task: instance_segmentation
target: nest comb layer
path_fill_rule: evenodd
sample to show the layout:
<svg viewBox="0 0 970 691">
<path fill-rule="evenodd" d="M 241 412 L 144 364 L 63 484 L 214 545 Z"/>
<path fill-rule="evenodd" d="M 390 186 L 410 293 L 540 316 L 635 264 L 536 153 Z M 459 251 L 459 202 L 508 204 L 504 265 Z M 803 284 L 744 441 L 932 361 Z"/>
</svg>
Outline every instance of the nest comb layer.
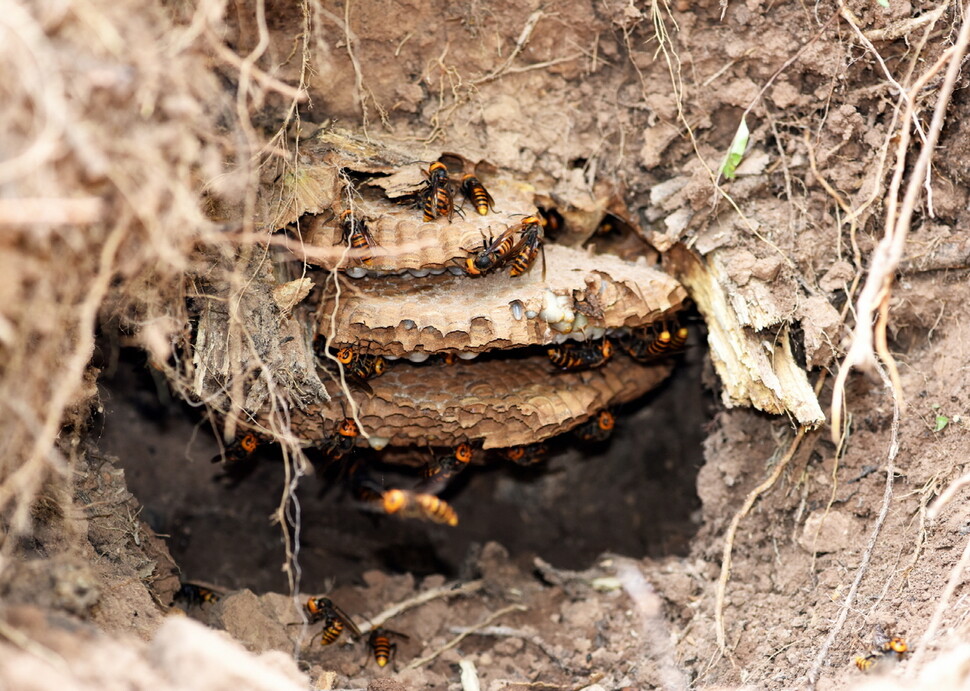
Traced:
<svg viewBox="0 0 970 691">
<path fill-rule="evenodd" d="M 533 202 L 534 190 L 530 185 L 499 179 L 487 181 L 489 191 L 494 198 L 496 211 L 480 216 L 468 202 L 451 217 L 440 217 L 426 223 L 423 219 L 423 211 L 412 203 L 395 203 L 365 188 L 352 204 L 355 217 L 363 219 L 375 245 L 365 252 L 356 250 L 343 258 L 341 252 L 320 255 L 313 261 L 327 268 L 343 267 L 351 277 L 419 271 L 440 273 L 450 268 L 457 270 L 471 250 L 481 246 L 485 238 L 499 235 L 507 228 L 521 222 L 523 218 L 538 212 Z M 342 232 L 337 218 L 342 210 L 334 208 L 334 217 L 324 215 L 309 219 L 303 237 L 308 246 L 325 250 L 340 249 Z M 420 170 L 412 166 L 406 173 L 420 181 Z M 460 193 L 455 196 L 455 207 L 461 207 L 463 198 Z M 365 263 L 360 259 L 363 253 L 370 259 Z M 410 185 L 416 191 L 421 189 L 419 185 Z"/>
<path fill-rule="evenodd" d="M 323 303 L 319 328 L 321 335 L 330 336 L 330 314 L 336 309 L 336 327 L 331 345 L 357 345 L 370 352 L 399 357 L 419 357 L 444 351 L 471 353 L 561 341 L 566 333 L 578 338 L 600 338 L 606 329 L 641 326 L 664 318 L 682 309 L 687 293 L 674 278 L 642 263 L 629 263 L 611 255 L 599 255 L 552 244 L 546 248 L 546 281 L 542 280 L 541 257 L 527 274 L 513 278 L 505 271 L 480 278 L 446 275 L 417 280 L 408 276 L 358 281 L 336 301 L 332 297 Z"/>
<path fill-rule="evenodd" d="M 384 375 L 369 382 L 374 395 L 356 395 L 360 419 L 366 432 L 396 446 L 419 444 L 451 446 L 464 441 L 481 441 L 484 448 L 500 448 L 540 441 L 567 431 L 602 409 L 636 399 L 662 382 L 669 374 L 671 366 L 668 362 L 642 367 L 620 356 L 597 370 L 581 372 L 555 372 L 544 355 L 523 359 L 498 359 L 450 366 L 440 363 L 417 365 L 402 363 L 390 367 Z M 294 429 L 304 439 L 315 442 L 333 435 L 336 424 L 349 414 L 350 407 L 343 394 L 337 394 L 332 401 L 294 418 Z"/>
</svg>

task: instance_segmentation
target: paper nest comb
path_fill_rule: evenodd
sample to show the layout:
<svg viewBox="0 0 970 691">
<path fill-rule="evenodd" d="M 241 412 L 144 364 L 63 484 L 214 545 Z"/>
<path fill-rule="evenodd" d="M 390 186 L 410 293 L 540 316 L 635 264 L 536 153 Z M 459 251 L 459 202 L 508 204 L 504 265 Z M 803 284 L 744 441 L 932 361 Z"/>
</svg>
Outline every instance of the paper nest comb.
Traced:
<svg viewBox="0 0 970 691">
<path fill-rule="evenodd" d="M 426 222 L 413 196 L 421 191 L 430 156 L 423 162 L 344 135 L 329 133 L 316 139 L 298 177 L 291 178 L 287 204 L 268 212 L 270 227 L 298 226 L 302 242 L 311 249 L 302 257 L 324 269 L 337 269 L 354 280 L 342 281 L 339 296 L 330 280 L 318 304 L 313 330 L 333 348 L 348 345 L 369 353 L 412 362 L 390 362 L 386 373 L 367 382 L 372 394 L 347 381 L 370 445 L 451 445 L 470 439 L 489 449 L 536 442 L 570 430 L 602 409 L 633 400 L 658 385 L 670 373 L 670 362 L 642 366 L 619 354 L 601 368 L 580 372 L 558 372 L 540 347 L 570 339 L 598 339 L 615 332 L 673 320 L 686 299 L 686 291 L 674 278 L 649 265 L 545 241 L 545 278 L 541 256 L 527 274 L 512 278 L 504 268 L 482 277 L 466 276 L 462 268 L 470 252 L 537 211 L 533 187 L 492 173 L 479 175 L 495 200 L 495 212 L 481 216 L 466 202 L 463 213 Z M 291 411 L 294 431 L 308 444 L 325 442 L 352 409 L 331 361 L 320 357 L 321 377 L 333 398 Z M 350 251 L 341 240 L 340 215 L 349 208 L 366 223 L 374 242 L 366 253 Z M 450 352 L 465 360 L 451 366 L 430 357 Z M 453 180 L 462 174 L 449 164 Z M 455 206 L 462 204 L 462 194 L 455 193 Z"/>
</svg>

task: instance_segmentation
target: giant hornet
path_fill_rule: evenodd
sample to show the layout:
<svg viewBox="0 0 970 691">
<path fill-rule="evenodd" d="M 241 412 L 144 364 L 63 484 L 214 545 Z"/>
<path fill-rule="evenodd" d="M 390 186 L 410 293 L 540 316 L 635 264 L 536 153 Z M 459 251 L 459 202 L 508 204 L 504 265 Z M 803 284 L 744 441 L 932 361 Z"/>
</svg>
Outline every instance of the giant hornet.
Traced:
<svg viewBox="0 0 970 691">
<path fill-rule="evenodd" d="M 369 644 L 374 654 L 375 660 L 380 667 L 385 667 L 396 652 L 396 644 L 390 641 L 391 635 L 407 639 L 410 638 L 405 634 L 381 628 L 376 628 L 371 633 L 369 639 Z"/>
<path fill-rule="evenodd" d="M 227 466 L 238 464 L 251 458 L 259 444 L 259 440 L 256 434 L 252 432 L 249 432 L 237 438 L 225 448 L 225 461 Z M 211 459 L 214 464 L 222 459 L 222 455 L 217 455 Z"/>
<path fill-rule="evenodd" d="M 612 433 L 615 426 L 615 418 L 612 412 L 608 410 L 601 410 L 589 420 L 575 428 L 573 432 L 580 440 L 589 442 L 594 441 L 603 441 L 609 438 Z"/>
<path fill-rule="evenodd" d="M 498 450 L 498 454 L 503 458 L 516 464 L 522 466 L 529 466 L 540 462 L 544 460 L 548 453 L 548 448 L 545 444 L 539 443 L 532 443 L 532 444 L 509 447 Z"/>
<path fill-rule="evenodd" d="M 895 636 L 890 638 L 880 628 L 875 637 L 876 647 L 864 655 L 857 656 L 854 660 L 855 665 L 862 671 L 867 672 L 878 662 L 882 659 L 890 658 L 895 653 L 897 662 L 904 658 L 909 649 L 907 644 L 901 637 Z"/>
<path fill-rule="evenodd" d="M 386 362 L 382 356 L 378 355 L 365 354 L 352 347 L 339 348 L 335 356 L 338 362 L 342 364 L 346 370 L 358 383 L 363 384 L 369 390 L 366 380 L 379 376 L 385 372 Z"/>
<path fill-rule="evenodd" d="M 664 327 L 659 333 L 653 336 L 649 336 L 642 332 L 633 334 L 630 338 L 623 339 L 620 344 L 630 357 L 641 363 L 646 363 L 679 353 L 685 346 L 689 333 L 687 327 L 678 327 L 674 333 Z"/>
<path fill-rule="evenodd" d="M 324 597 L 310 597 L 304 607 L 310 624 L 314 624 L 320 621 L 325 621 L 324 626 L 320 633 L 321 637 L 321 645 L 329 645 L 337 640 L 346 626 L 356 638 L 362 637 L 361 632 L 349 616 L 345 613 L 328 598 Z"/>
<path fill-rule="evenodd" d="M 553 365 L 564 371 L 577 371 L 599 367 L 605 364 L 613 356 L 613 346 L 609 339 L 605 338 L 599 341 L 572 342 L 552 345 L 547 348 L 547 354 Z"/>
<path fill-rule="evenodd" d="M 422 475 L 425 480 L 436 483 L 448 481 L 464 469 L 472 459 L 473 453 L 472 446 L 465 441 L 456 446 L 451 455 L 436 457 L 422 469 Z"/>
<path fill-rule="evenodd" d="M 534 264 L 540 252 L 544 252 L 542 236 L 542 229 L 540 223 L 532 223 L 524 228 L 519 245 L 513 251 L 510 261 L 510 276 L 516 277 L 529 271 Z M 545 259 L 543 253 L 543 279 L 545 279 Z"/>
<path fill-rule="evenodd" d="M 461 189 L 466 198 L 471 201 L 476 210 L 479 215 L 485 216 L 490 209 L 494 211 L 494 201 L 492 197 L 481 182 L 475 175 L 469 174 L 465 174 L 462 178 L 461 185 Z"/>
<path fill-rule="evenodd" d="M 355 421 L 351 418 L 346 418 L 338 426 L 335 434 L 327 443 L 323 450 L 332 460 L 339 460 L 352 451 L 360 434 L 359 429 Z"/>
<path fill-rule="evenodd" d="M 376 244 L 367 228 L 365 221 L 361 218 L 355 217 L 352 210 L 345 210 L 340 217 L 342 233 L 341 241 L 346 244 L 349 240 L 352 248 L 359 251 L 364 251 Z M 358 258 L 364 264 L 371 264 L 372 257 L 366 254 L 360 254 Z"/>
<path fill-rule="evenodd" d="M 424 221 L 428 222 L 442 216 L 448 215 L 450 219 L 455 210 L 453 198 L 450 186 L 449 172 L 446 166 L 439 161 L 435 161 L 429 166 L 423 200 Z"/>
<path fill-rule="evenodd" d="M 200 608 L 207 603 L 211 604 L 219 601 L 221 597 L 213 590 L 204 586 L 187 582 L 182 582 L 179 589 L 175 594 L 174 599 L 183 601 L 190 605 L 198 605 Z"/>
<path fill-rule="evenodd" d="M 536 216 L 529 216 L 519 223 L 508 228 L 496 239 L 490 238 L 484 242 L 480 249 L 465 260 L 465 273 L 471 276 L 482 276 L 507 264 L 511 264 L 510 275 L 514 277 L 527 272 L 534 264 L 539 252 L 543 250 L 542 220 Z M 520 233 L 518 242 L 513 241 L 516 233 Z M 545 274 L 545 261 L 543 265 Z"/>
<path fill-rule="evenodd" d="M 382 495 L 382 507 L 387 514 L 396 515 L 407 518 L 423 518 L 436 522 L 454 526 L 458 525 L 458 516 L 452 507 L 444 501 L 432 494 L 418 493 L 400 489 L 386 490 Z"/>
</svg>

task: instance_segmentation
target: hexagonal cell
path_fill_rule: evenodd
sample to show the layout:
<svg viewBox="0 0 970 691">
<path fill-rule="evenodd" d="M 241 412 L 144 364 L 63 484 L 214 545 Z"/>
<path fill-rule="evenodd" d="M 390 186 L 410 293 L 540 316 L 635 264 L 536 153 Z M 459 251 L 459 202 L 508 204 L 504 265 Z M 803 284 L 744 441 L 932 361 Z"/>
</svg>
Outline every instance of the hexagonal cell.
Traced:
<svg viewBox="0 0 970 691">
<path fill-rule="evenodd" d="M 546 247 L 546 280 L 542 279 L 541 258 L 526 275 L 512 277 L 502 270 L 481 278 L 447 275 L 418 279 L 408 276 L 355 281 L 352 290 L 343 290 L 338 301 L 331 295 L 320 305 L 318 330 L 325 338 L 330 336 L 330 315 L 336 307 L 336 327 L 330 344 L 359 346 L 371 352 L 400 357 L 448 352 L 469 353 L 554 342 L 566 338 L 601 338 L 605 330 L 645 325 L 670 316 L 682 309 L 687 296 L 682 286 L 670 276 L 643 263 L 630 263 L 611 255 L 597 255 L 557 245 Z"/>
<path fill-rule="evenodd" d="M 422 209 L 416 205 L 418 198 L 403 197 L 403 203 L 395 203 L 363 185 L 332 213 L 306 218 L 302 223 L 303 240 L 311 249 L 309 260 L 326 268 L 339 267 L 355 278 L 370 275 L 402 273 L 406 271 L 440 271 L 461 266 L 471 249 L 481 247 L 486 238 L 497 235 L 538 211 L 533 203 L 534 191 L 531 186 L 504 179 L 489 179 L 484 182 L 495 201 L 495 211 L 481 217 L 458 191 L 454 200 L 456 210 L 451 218 L 441 217 L 425 223 Z M 340 215 L 346 209 L 352 209 L 355 218 L 364 222 L 373 242 L 367 250 L 350 250 L 344 256 Z M 337 251 L 313 255 L 314 248 Z"/>
<path fill-rule="evenodd" d="M 662 382 L 670 374 L 671 364 L 664 362 L 642 367 L 619 355 L 600 369 L 578 372 L 556 372 L 544 355 L 519 359 L 497 358 L 479 362 L 448 365 L 438 362 L 419 365 L 396 363 L 381 377 L 368 381 L 374 395 L 365 394 L 351 386 L 365 432 L 397 447 L 418 444 L 450 446 L 465 441 L 481 441 L 484 448 L 499 448 L 540 441 L 569 430 L 604 408 L 634 400 Z M 330 402 L 303 412 L 293 411 L 293 429 L 307 442 L 319 442 L 331 436 L 338 422 L 351 414 L 346 394 L 338 392 Z"/>
</svg>

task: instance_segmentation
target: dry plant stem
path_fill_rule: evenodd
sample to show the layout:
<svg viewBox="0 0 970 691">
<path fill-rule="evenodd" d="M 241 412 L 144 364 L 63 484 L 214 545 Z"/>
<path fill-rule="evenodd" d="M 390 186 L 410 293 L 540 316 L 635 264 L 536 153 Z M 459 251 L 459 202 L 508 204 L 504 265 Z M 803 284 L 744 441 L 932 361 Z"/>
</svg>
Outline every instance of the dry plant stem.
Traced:
<svg viewBox="0 0 970 691">
<path fill-rule="evenodd" d="M 476 592 L 482 588 L 483 580 L 475 580 L 457 586 L 453 584 L 431 589 L 388 608 L 374 617 L 370 618 L 368 625 L 359 627 L 362 633 L 366 634 L 406 611 L 439 598 L 449 598 Z"/>
<path fill-rule="evenodd" d="M 474 86 L 494 80 L 509 70 L 511 64 L 527 44 L 536 25 L 544 14 L 543 10 L 537 10 L 528 17 L 518 38 L 515 47 L 504 63 L 482 78 L 472 81 L 470 85 Z"/>
<path fill-rule="evenodd" d="M 464 639 L 478 630 L 487 626 L 497 619 L 509 613 L 519 611 L 527 611 L 526 607 L 522 605 L 512 605 L 495 612 L 489 616 L 479 624 L 469 628 L 468 630 L 460 634 L 430 655 L 426 657 L 415 660 L 405 667 L 404 670 L 408 670 L 415 669 L 434 660 L 442 653 L 457 646 Z"/>
<path fill-rule="evenodd" d="M 820 671 L 834 642 L 839 634 L 852 607 L 860 584 L 868 569 L 880 532 L 888 514 L 893 494 L 893 486 L 895 471 L 895 459 L 899 450 L 899 432 L 900 404 L 891 381 L 882 367 L 877 364 L 876 369 L 882 380 L 884 387 L 892 397 L 893 407 L 893 417 L 891 427 L 891 437 L 886 462 L 886 479 L 882 504 L 865 549 L 854 579 L 846 596 L 834 625 L 821 648 L 807 675 L 809 683 L 813 689 L 818 680 Z"/>
<path fill-rule="evenodd" d="M 42 660 L 65 675 L 70 674 L 70 666 L 64 658 L 56 652 L 44 646 L 30 638 L 21 631 L 9 625 L 6 621 L 0 620 L 0 635 L 12 644 Z"/>
<path fill-rule="evenodd" d="M 489 626 L 475 629 L 471 627 L 451 627 L 451 632 L 456 634 L 469 633 L 482 636 L 505 638 L 519 638 L 533 644 L 562 669 L 567 669 L 561 660 L 559 654 L 537 635 L 526 630 L 505 626 Z"/>
<path fill-rule="evenodd" d="M 343 24 L 347 52 L 353 66 L 355 77 L 355 88 L 358 102 L 361 109 L 363 130 L 366 136 L 368 122 L 366 102 L 363 87 L 363 75 L 361 67 L 354 48 L 354 44 L 356 37 L 350 28 L 350 10 L 351 0 L 345 0 Z"/>
<path fill-rule="evenodd" d="M 46 44 L 45 32 L 21 3 L 9 2 L 4 5 L 0 21 L 0 36 L 5 36 L 4 40 L 15 40 L 22 46 L 23 63 L 21 68 L 27 74 L 21 77 L 41 86 L 37 94 L 37 119 L 42 122 L 40 130 L 26 148 L 16 155 L 6 154 L 7 158 L 0 163 L 0 184 L 15 180 L 46 165 L 56 155 L 64 138 L 64 133 L 70 125 L 68 121 L 71 110 L 63 96 L 67 93 L 60 72 L 45 68 L 44 57 L 34 48 Z"/>
<path fill-rule="evenodd" d="M 34 198 L 0 199 L 0 226 L 21 225 L 41 226 L 46 225 L 88 225 L 102 220 L 104 213 L 104 202 L 100 197 L 76 198 Z"/>
<path fill-rule="evenodd" d="M 97 314 L 111 283 L 116 255 L 126 232 L 125 223 L 119 223 L 107 237 L 100 253 L 97 273 L 87 291 L 87 296 L 77 310 L 76 327 L 76 343 L 59 373 L 60 384 L 55 388 L 46 408 L 46 416 L 37 432 L 32 449 L 26 460 L 0 487 L 0 511 L 16 497 L 34 497 L 45 476 L 44 464 L 50 465 L 50 452 L 58 435 L 65 411 L 75 396 L 86 366 L 94 349 L 94 333 Z M 21 502 L 11 519 L 8 535 L 18 533 L 26 527 L 29 521 L 29 502 Z M 2 537 L 4 550 L 14 542 L 6 540 L 6 535 Z"/>
<path fill-rule="evenodd" d="M 950 503 L 956 494 L 968 484 L 970 484 L 970 472 L 962 476 L 950 484 L 947 488 L 933 503 L 929 508 L 927 512 L 927 520 L 931 523 L 936 521 L 940 513 L 946 505 Z"/>
<path fill-rule="evenodd" d="M 476 666 L 473 661 L 467 659 L 459 660 L 460 678 L 463 691 L 480 691 L 481 687 Z"/>
<path fill-rule="evenodd" d="M 661 599 L 644 577 L 638 563 L 631 559 L 622 559 L 617 561 L 616 570 L 617 576 L 627 594 L 634 603 L 640 615 L 642 633 L 640 646 L 644 657 L 651 658 L 657 663 L 662 687 L 668 691 L 686 691 L 688 683 L 685 671 L 677 665 L 675 652 L 664 615 Z"/>
<path fill-rule="evenodd" d="M 727 585 L 730 575 L 732 553 L 735 537 L 740 523 L 750 510 L 759 497 L 773 486 L 792 458 L 807 431 L 806 427 L 800 427 L 784 456 L 779 461 L 767 479 L 748 494 L 743 505 L 733 518 L 725 534 L 725 542 L 723 550 L 720 574 L 716 588 L 715 611 L 715 627 L 717 643 L 721 654 L 728 654 L 725 637 L 724 618 L 724 603 Z"/>
<path fill-rule="evenodd" d="M 905 194 L 897 214 L 897 200 L 905 165 L 905 160 L 911 136 L 909 127 L 902 125 L 896 159 L 896 167 L 887 197 L 886 222 L 885 232 L 873 254 L 869 275 L 860 293 L 855 310 L 857 323 L 853 331 L 851 346 L 840 368 L 834 385 L 832 411 L 832 437 L 836 442 L 840 435 L 842 401 L 846 379 L 852 368 L 870 369 L 875 365 L 874 342 L 885 343 L 885 331 L 876 336 L 873 315 L 886 310 L 895 271 L 901 259 L 915 206 L 920 193 L 921 180 L 929 167 L 943 124 L 946 111 L 970 37 L 970 2 L 964 8 L 962 25 L 956 42 L 910 89 L 906 110 L 902 122 L 907 124 L 912 118 L 916 97 L 929 80 L 934 77 L 944 64 L 949 63 L 936 103 L 924 145 L 910 175 Z M 890 355 L 885 350 L 880 356 L 892 372 L 895 368 Z M 897 376 L 892 379 L 897 395 L 901 402 L 901 389 Z"/>
<path fill-rule="evenodd" d="M 906 675 L 914 678 L 919 670 L 927 653 L 927 649 L 930 643 L 936 636 L 950 601 L 957 587 L 963 583 L 963 575 L 970 564 L 970 540 L 968 540 L 959 562 L 952 569 L 947 584 L 934 611 L 930 621 L 915 650 Z"/>
</svg>

